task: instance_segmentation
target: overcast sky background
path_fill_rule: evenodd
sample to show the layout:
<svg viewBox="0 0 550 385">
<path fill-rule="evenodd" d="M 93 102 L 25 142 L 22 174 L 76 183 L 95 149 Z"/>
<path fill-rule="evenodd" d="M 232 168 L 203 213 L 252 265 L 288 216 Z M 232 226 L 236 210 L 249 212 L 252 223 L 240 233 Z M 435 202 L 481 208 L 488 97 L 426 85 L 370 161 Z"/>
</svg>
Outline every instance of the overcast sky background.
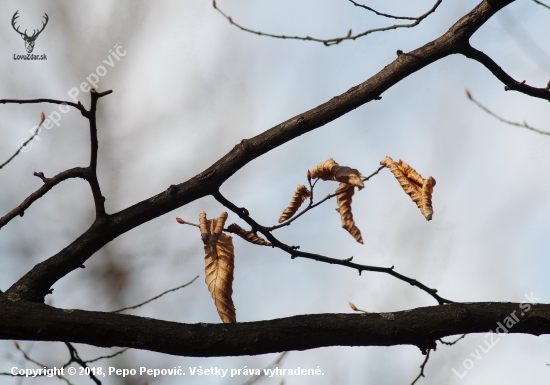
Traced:
<svg viewBox="0 0 550 385">
<path fill-rule="evenodd" d="M 439 61 L 400 82 L 375 101 L 274 150 L 244 167 L 221 187 L 222 193 L 264 225 L 275 224 L 297 185 L 306 183 L 306 171 L 330 157 L 367 175 L 375 171 L 386 156 L 406 161 L 425 177 L 436 178 L 433 221 L 427 222 L 387 169 L 371 179 L 353 199 L 353 212 L 366 244 L 360 245 L 342 228 L 332 200 L 275 234 L 283 241 L 309 251 L 370 265 L 389 266 L 438 290 L 441 296 L 457 301 L 523 301 L 530 292 L 547 304 L 549 300 L 550 137 L 498 122 L 468 101 L 463 90 L 469 89 L 476 98 L 503 117 L 549 131 L 549 103 L 509 91 L 481 65 L 458 55 Z M 376 34 L 328 48 L 319 43 L 274 39 L 248 34 L 230 25 L 207 1 L 4 1 L 0 3 L 0 72 L 0 98 L 50 98 L 68 100 L 67 92 L 81 83 L 101 64 L 109 71 L 99 82 L 99 91 L 113 90 L 98 106 L 99 158 L 98 175 L 110 214 L 193 177 L 229 151 L 237 143 L 324 102 L 369 78 L 396 58 L 396 50 L 411 51 L 442 35 L 451 25 L 477 5 L 478 0 L 445 0 L 437 11 L 417 27 Z M 47 303 L 57 307 L 105 311 L 132 305 L 200 276 L 192 285 L 129 313 L 184 323 L 220 323 L 205 283 L 202 243 L 197 228 L 176 224 L 175 216 L 197 223 L 201 210 L 216 218 L 225 208 L 208 196 L 123 234 L 87 261 L 86 266 L 56 283 Z M 233 298 L 239 323 L 313 313 L 351 313 L 348 300 L 371 312 L 390 312 L 437 304 L 424 292 L 387 275 L 363 272 L 301 259 L 291 260 L 285 253 L 235 240 L 236 262 Z M 87 183 L 71 179 L 59 185 L 0 231 L 0 289 L 4 290 L 35 265 L 63 249 L 93 222 L 93 201 Z M 484 340 L 484 335 L 470 335 L 452 347 L 442 346 L 432 353 L 421 384 L 545 383 L 550 375 L 550 336 L 507 335 L 479 361 L 470 356 Z M 472 45 L 488 54 L 515 79 L 543 88 L 550 78 L 550 11 L 527 0 L 514 2 L 486 23 L 472 39 Z M 357 8 L 347 1 L 257 1 L 218 0 L 218 6 L 242 25 L 265 32 L 329 38 L 393 23 Z M 418 373 L 423 357 L 416 346 L 392 347 L 332 347 L 288 354 L 281 368 L 322 368 L 324 377 L 284 377 L 285 384 L 409 384 Z M 43 184 L 32 173 L 39 170 L 49 177 L 71 167 L 89 164 L 89 135 L 86 120 L 74 109 L 63 115 L 59 126 L 42 132 L 38 141 L 0 172 L 0 217 Z M 122 368 L 218 367 L 223 368 L 264 368 L 279 354 L 252 357 L 186 358 L 132 350 L 101 365 Z M 39 119 L 40 111 L 48 115 L 59 108 L 52 104 L 17 105 L 0 105 L 0 163 L 9 158 Z M 10 26 L 11 17 L 19 9 L 21 29 L 38 28 L 46 11 L 50 21 L 36 42 L 34 54 L 47 54 L 47 61 L 15 61 L 12 55 L 25 53 L 23 41 Z M 21 343 L 33 358 L 53 367 L 69 359 L 63 343 Z M 384 12 L 417 16 L 429 10 L 433 1 L 373 1 L 368 4 Z M 0 373 L 14 367 L 32 367 L 8 341 L 0 343 Z M 109 378 L 103 384 L 180 384 L 180 378 Z M 243 384 L 248 378 L 185 377 L 185 384 Z M 117 351 L 77 345 L 82 357 L 87 359 Z M 117 44 L 127 53 L 111 68 L 103 63 Z M 318 198 L 332 192 L 338 184 L 328 181 L 315 187 Z M 451 367 L 462 373 L 467 357 L 476 364 L 461 381 L 452 373 Z M 59 380 L 28 380 L 21 383 L 58 384 Z M 20 384 L 19 379 L 3 377 L 1 384 Z M 277 385 L 283 378 L 264 379 L 262 384 Z M 75 384 L 91 384 L 88 378 L 72 378 Z M 227 223 L 244 224 L 231 212 Z M 90 96 L 80 92 L 79 99 L 88 107 Z"/>
</svg>

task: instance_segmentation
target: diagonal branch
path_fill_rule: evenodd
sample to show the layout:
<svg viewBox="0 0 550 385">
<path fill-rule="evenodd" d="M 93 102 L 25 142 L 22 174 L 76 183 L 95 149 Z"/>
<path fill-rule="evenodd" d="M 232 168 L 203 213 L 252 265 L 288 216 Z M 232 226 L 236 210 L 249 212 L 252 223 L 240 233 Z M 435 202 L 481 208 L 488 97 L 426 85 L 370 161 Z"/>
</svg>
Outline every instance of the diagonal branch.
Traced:
<svg viewBox="0 0 550 385">
<path fill-rule="evenodd" d="M 548 9 L 550 9 L 550 6 L 549 6 L 546 4 L 542 2 L 537 0 L 533 0 L 535 3 L 540 5 Z"/>
<path fill-rule="evenodd" d="M 94 223 L 91 227 L 68 246 L 55 255 L 37 265 L 10 287 L 6 293 L 20 299 L 41 302 L 50 291 L 53 284 L 70 272 L 78 268 L 97 251 L 106 244 L 120 235 L 144 223 L 200 198 L 214 193 L 229 178 L 248 163 L 279 146 L 324 125 L 373 100 L 378 100 L 382 93 L 403 79 L 436 61 L 452 54 L 458 53 L 476 31 L 497 12 L 514 0 L 484 0 L 470 12 L 459 20 L 445 33 L 437 39 L 411 52 L 399 55 L 396 59 L 366 81 L 314 108 L 298 115 L 252 138 L 243 140 L 228 153 L 207 169 L 188 181 L 168 187 L 165 191 Z"/>
<path fill-rule="evenodd" d="M 425 377 L 424 372 L 426 365 L 429 359 L 430 353 L 432 350 L 433 349 L 428 349 L 426 353 L 426 354 L 425 358 L 423 362 L 420 366 L 420 372 L 416 378 L 415 378 L 411 384 L 411 385 L 415 385 L 417 382 L 421 377 Z"/>
<path fill-rule="evenodd" d="M 221 9 L 217 7 L 216 1 L 214 0 L 213 3 L 213 7 L 233 25 L 243 31 L 262 36 L 282 39 L 286 39 L 308 41 L 320 42 L 327 46 L 336 45 L 346 40 L 354 40 L 376 32 L 380 32 L 403 28 L 409 28 L 417 26 L 424 19 L 435 11 L 443 0 L 437 0 L 436 4 L 426 13 L 416 18 L 412 17 L 401 17 L 380 13 L 371 8 L 362 5 L 350 0 L 355 5 L 365 8 L 379 15 L 396 19 L 401 19 L 414 20 L 414 22 L 407 24 L 395 24 L 390 26 L 371 29 L 366 30 L 353 36 L 351 28 L 346 36 L 335 38 L 323 39 L 307 36 L 295 36 L 272 34 L 250 29 L 234 22 L 232 18 L 224 13 Z"/>
<path fill-rule="evenodd" d="M 220 203 L 235 213 L 255 230 L 261 233 L 276 247 L 290 254 L 292 259 L 299 257 L 310 259 L 321 262 L 340 265 L 355 269 L 361 274 L 364 271 L 382 272 L 390 275 L 422 290 L 426 292 L 439 302 L 439 304 L 452 303 L 454 302 L 439 296 L 436 289 L 430 288 L 414 279 L 405 276 L 396 272 L 393 266 L 388 268 L 364 265 L 351 262 L 352 258 L 342 259 L 331 258 L 317 254 L 299 251 L 297 246 L 290 246 L 283 243 L 273 236 L 269 229 L 260 225 L 250 217 L 246 209 L 238 207 L 227 199 L 218 191 L 212 195 Z"/>
<path fill-rule="evenodd" d="M 266 230 L 270 231 L 278 229 L 283 227 L 288 226 L 294 221 L 309 211 L 325 202 L 330 199 L 346 192 L 354 186 L 347 188 L 336 193 L 330 194 L 321 200 L 313 204 L 313 187 L 317 181 L 312 185 L 310 185 L 312 194 L 310 198 L 310 202 L 307 207 L 281 224 L 272 226 L 273 227 L 266 228 Z M 381 166 L 373 173 L 367 177 L 360 178 L 364 181 L 368 181 L 372 177 L 378 174 L 386 166 Z"/>
<path fill-rule="evenodd" d="M 254 355 L 296 350 L 304 350 L 330 346 L 385 346 L 408 345 L 417 346 L 424 352 L 435 347 L 438 339 L 453 335 L 494 332 L 502 333 L 503 329 L 495 330 L 500 325 L 506 325 L 505 333 L 540 335 L 550 334 L 550 304 L 512 303 L 476 303 L 440 305 L 387 313 L 355 314 L 324 314 L 302 315 L 272 320 L 229 324 L 184 324 L 129 315 L 78 310 L 65 310 L 27 301 L 12 302 L 0 299 L 0 339 L 73 342 L 103 347 L 128 347 L 176 355 L 201 357 Z M 493 334 L 495 340 L 502 337 Z M 92 324 L 94 332 L 90 334 Z"/>
<path fill-rule="evenodd" d="M 74 362 L 78 364 L 83 368 L 89 368 L 86 361 L 82 360 L 77 351 L 71 343 L 65 341 L 65 344 L 69 350 L 70 355 L 70 359 L 68 363 L 64 366 L 68 366 L 70 363 Z M 95 371 L 91 370 L 87 370 L 88 374 L 91 380 L 98 385 L 102 384 L 100 380 L 95 376 Z"/>
<path fill-rule="evenodd" d="M 507 91 L 512 90 L 517 91 L 536 98 L 544 99 L 550 101 L 550 91 L 546 88 L 538 88 L 527 85 L 525 81 L 520 82 L 515 80 L 502 69 L 496 62 L 483 52 L 478 50 L 467 44 L 460 50 L 461 54 L 482 64 L 497 78 L 503 83 L 505 84 L 505 90 Z"/>
<path fill-rule="evenodd" d="M 44 183 L 42 187 L 41 187 L 24 200 L 21 204 L 0 218 L 0 229 L 6 225 L 10 221 L 17 216 L 23 216 L 25 211 L 37 200 L 43 196 L 56 185 L 70 178 L 79 178 L 86 179 L 86 168 L 77 167 L 75 168 L 69 169 L 62 172 L 51 178 L 45 178 L 42 172 L 38 173 L 35 172 L 34 175 L 40 178 Z"/>
<path fill-rule="evenodd" d="M 8 160 L 1 164 L 0 165 L 0 169 L 1 169 L 11 162 L 32 140 L 40 133 L 40 129 L 45 120 L 44 114 L 42 111 L 41 118 L 42 118 L 33 135 L 26 140 L 25 142 L 20 145 L 18 149 Z"/>
<path fill-rule="evenodd" d="M 536 128 L 530 126 L 525 122 L 522 124 L 515 122 L 510 121 L 505 119 L 494 113 L 475 99 L 473 97 L 470 92 L 466 90 L 467 97 L 475 104 L 484 111 L 497 119 L 502 122 L 513 126 L 525 128 L 543 135 L 550 135 L 550 132 L 540 130 Z"/>
<path fill-rule="evenodd" d="M 194 282 L 195 280 L 199 278 L 199 276 L 197 276 L 189 282 L 178 287 L 167 290 L 156 296 L 150 299 L 133 306 L 127 307 L 122 308 L 117 310 L 111 311 L 113 313 L 119 313 L 126 310 L 135 309 L 153 301 L 171 292 L 176 291 L 187 286 L 188 286 Z"/>
</svg>

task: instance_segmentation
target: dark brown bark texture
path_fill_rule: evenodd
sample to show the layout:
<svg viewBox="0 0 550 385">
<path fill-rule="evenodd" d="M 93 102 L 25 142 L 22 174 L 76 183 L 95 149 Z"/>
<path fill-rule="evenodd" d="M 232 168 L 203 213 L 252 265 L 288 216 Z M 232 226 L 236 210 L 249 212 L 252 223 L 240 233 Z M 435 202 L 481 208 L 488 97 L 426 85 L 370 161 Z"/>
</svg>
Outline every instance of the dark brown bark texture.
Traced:
<svg viewBox="0 0 550 385">
<path fill-rule="evenodd" d="M 61 310 L 43 305 L 44 298 L 58 280 L 81 266 L 96 252 L 115 238 L 149 221 L 202 197 L 215 194 L 223 183 L 246 164 L 275 148 L 301 135 L 320 127 L 373 100 L 379 99 L 385 91 L 403 79 L 430 64 L 451 54 L 461 54 L 485 66 L 510 89 L 550 101 L 550 92 L 542 88 L 536 88 L 515 80 L 486 55 L 470 46 L 469 39 L 487 20 L 514 0 L 484 0 L 440 37 L 413 51 L 399 54 L 395 60 L 369 79 L 327 102 L 294 117 L 252 138 L 243 140 L 209 168 L 185 182 L 168 187 L 165 191 L 114 214 L 104 213 L 103 199 L 95 174 L 95 156 L 98 150 L 94 115 L 96 96 L 89 111 L 92 144 L 91 181 L 97 216 L 91 227 L 60 252 L 35 266 L 4 293 L 0 292 L 0 338 L 7 339 L 80 342 L 100 346 L 125 346 L 173 354 L 196 356 L 210 356 L 256 354 L 296 349 L 300 350 L 333 345 L 347 345 L 352 346 L 414 344 L 424 349 L 432 346 L 437 338 L 455 334 L 485 332 L 494 328 L 496 323 L 518 308 L 517 304 L 488 303 L 472 304 L 455 304 L 393 313 L 393 319 L 376 314 L 358 315 L 333 314 L 298 316 L 284 319 L 229 325 L 186 325 L 117 314 Z M 538 305 L 510 331 L 516 333 L 542 334 L 550 332 L 550 305 Z M 62 177 L 83 177 L 77 173 Z M 28 207 L 34 200 L 23 203 Z"/>
<path fill-rule="evenodd" d="M 293 350 L 304 350 L 329 346 L 374 346 L 415 345 L 424 351 L 435 346 L 435 342 L 442 337 L 467 333 L 505 332 L 498 324 L 505 325 L 516 317 L 520 320 L 506 330 L 510 333 L 523 333 L 535 335 L 550 334 L 550 304 L 523 304 L 523 310 L 518 303 L 479 303 L 440 305 L 390 313 L 301 315 L 274 320 L 231 324 L 183 324 L 127 315 L 76 310 L 59 309 L 32 302 L 16 302 L 2 301 L 0 305 L 0 339 L 47 341 L 67 341 L 105 347 L 117 346 L 148 350 L 175 355 L 207 357 L 253 355 Z M 494 334 L 493 339 L 505 337 Z M 480 343 L 485 338 L 479 335 Z"/>
</svg>

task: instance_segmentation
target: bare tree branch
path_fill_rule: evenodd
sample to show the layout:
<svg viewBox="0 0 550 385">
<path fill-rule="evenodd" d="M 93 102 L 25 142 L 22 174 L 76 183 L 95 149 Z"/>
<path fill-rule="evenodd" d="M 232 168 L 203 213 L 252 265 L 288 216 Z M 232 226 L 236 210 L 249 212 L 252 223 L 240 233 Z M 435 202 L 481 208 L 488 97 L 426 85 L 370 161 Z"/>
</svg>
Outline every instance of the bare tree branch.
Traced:
<svg viewBox="0 0 550 385">
<path fill-rule="evenodd" d="M 508 333 L 521 333 L 535 335 L 550 334 L 550 304 L 504 303 L 476 303 L 440 305 L 389 313 L 353 314 L 324 314 L 302 315 L 266 321 L 236 323 L 232 324 L 184 324 L 138 317 L 132 315 L 75 310 L 59 309 L 38 303 L 23 301 L 12 302 L 4 298 L 0 300 L 0 339 L 30 339 L 38 341 L 67 341 L 105 347 L 127 347 L 176 355 L 201 357 L 254 355 L 295 350 L 304 350 L 329 346 L 384 346 L 411 345 L 419 347 L 424 352 L 435 347 L 438 340 L 451 335 L 494 332 L 499 322 L 504 324 L 514 315 L 520 320 L 508 329 Z"/>
<path fill-rule="evenodd" d="M 535 3 L 540 5 L 548 9 L 550 9 L 550 6 L 549 6 L 542 2 L 537 0 L 533 0 Z"/>
<path fill-rule="evenodd" d="M 430 353 L 432 350 L 433 349 L 428 349 L 423 362 L 420 366 L 420 372 L 416 378 L 415 378 L 411 384 L 412 385 L 416 384 L 418 380 L 422 377 L 425 377 L 424 373 L 425 367 L 429 359 Z"/>
<path fill-rule="evenodd" d="M 262 370 L 260 375 L 257 375 L 251 378 L 242 385 L 252 385 L 252 384 L 257 382 L 267 375 L 265 374 L 267 369 L 272 369 L 280 364 L 285 357 L 288 353 L 288 351 L 285 351 L 277 357 L 277 359 L 265 368 Z"/>
<path fill-rule="evenodd" d="M 398 273 L 394 270 L 394 266 L 388 268 L 364 265 L 351 262 L 353 257 L 342 259 L 332 258 L 317 254 L 299 251 L 299 246 L 290 246 L 283 243 L 273 236 L 269 229 L 260 225 L 250 217 L 246 209 L 238 207 L 225 198 L 219 191 L 211 195 L 220 203 L 235 213 L 256 231 L 261 233 L 276 247 L 290 254 L 292 259 L 299 257 L 315 260 L 315 261 L 344 266 L 357 270 L 360 274 L 364 271 L 382 272 L 388 274 L 413 286 L 417 287 L 430 295 L 437 300 L 439 304 L 452 303 L 454 302 L 438 295 L 436 289 L 430 288 L 415 279 L 410 278 Z"/>
<path fill-rule="evenodd" d="M 113 354 L 109 355 L 100 356 L 93 359 L 83 361 L 86 363 L 91 363 L 104 359 L 109 359 L 115 357 L 124 353 L 128 350 L 129 350 L 129 348 L 125 348 Z"/>
<path fill-rule="evenodd" d="M 70 359 L 68 363 L 64 365 L 64 367 L 68 366 L 71 363 L 77 363 L 83 368 L 88 368 L 87 363 L 81 359 L 77 351 L 71 343 L 67 342 L 65 342 L 65 344 L 69 350 L 70 354 Z M 98 385 L 102 385 L 101 381 L 97 378 L 92 370 L 88 370 L 88 374 L 91 380 L 95 382 Z"/>
<path fill-rule="evenodd" d="M 271 231 L 287 226 L 288 226 L 297 219 L 312 209 L 320 205 L 326 201 L 330 199 L 346 192 L 350 189 L 354 187 L 352 186 L 343 190 L 341 190 L 337 193 L 329 194 L 323 199 L 318 202 L 313 203 L 313 193 L 315 182 L 312 186 L 310 183 L 310 187 L 311 193 L 310 202 L 307 207 L 297 214 L 296 214 L 281 224 L 272 226 L 273 227 L 266 228 L 266 230 Z M 381 166 L 373 173 L 367 177 L 360 178 L 364 181 L 367 181 L 375 175 L 379 173 L 386 166 Z"/>
<path fill-rule="evenodd" d="M 403 28 L 409 28 L 417 26 L 423 20 L 437 9 L 437 7 L 441 4 L 442 0 L 437 0 L 436 4 L 426 13 L 416 18 L 402 17 L 398 17 L 380 13 L 371 8 L 361 5 L 350 0 L 354 5 L 363 7 L 379 15 L 396 19 L 403 19 L 414 20 L 414 22 L 409 24 L 395 24 L 390 26 L 371 29 L 366 30 L 353 36 L 351 28 L 346 36 L 335 38 L 323 39 L 307 36 L 297 36 L 281 35 L 266 33 L 250 29 L 234 22 L 232 18 L 224 13 L 220 8 L 218 8 L 215 0 L 213 0 L 213 7 L 232 24 L 243 31 L 262 36 L 282 39 L 286 39 L 318 42 L 322 43 L 326 46 L 336 45 L 346 40 L 355 40 L 359 38 L 376 32 L 380 32 Z"/>
<path fill-rule="evenodd" d="M 520 82 L 515 80 L 509 75 L 495 62 L 489 56 L 467 44 L 462 49 L 460 53 L 469 58 L 477 61 L 486 67 L 497 78 L 503 83 L 505 84 L 505 91 L 514 90 L 536 98 L 544 99 L 550 101 L 550 91 L 546 88 L 537 88 L 527 85 L 525 81 Z"/>
<path fill-rule="evenodd" d="M 110 312 L 115 313 L 119 313 L 126 310 L 135 309 L 153 301 L 163 296 L 168 293 L 179 290 L 180 289 L 190 285 L 191 284 L 197 279 L 199 278 L 198 274 L 197 276 L 187 283 L 172 289 L 165 291 L 162 293 L 148 300 L 133 306 L 130 307 L 126 307 L 116 310 Z"/>
<path fill-rule="evenodd" d="M 377 11 L 374 9 L 368 6 L 358 3 L 353 0 L 349 0 L 351 3 L 358 7 L 365 9 L 374 13 L 377 15 L 389 18 L 405 20 L 419 20 L 423 19 L 435 11 L 442 1 L 443 0 L 438 0 L 434 6 L 429 11 L 422 15 L 418 17 L 397 16 L 384 13 Z"/>
<path fill-rule="evenodd" d="M 77 167 L 75 168 L 69 169 L 62 172 L 51 178 L 46 178 L 42 172 L 35 172 L 34 175 L 40 178 L 45 184 L 28 197 L 18 206 L 0 218 L 0 229 L 6 225 L 10 221 L 17 216 L 23 216 L 25 211 L 37 200 L 43 196 L 56 185 L 70 178 L 79 178 L 86 179 L 86 169 L 84 168 Z"/>
<path fill-rule="evenodd" d="M 453 341 L 450 342 L 444 341 L 441 339 L 437 340 L 441 343 L 445 345 L 451 346 L 455 344 L 462 339 L 465 338 L 466 334 L 463 334 L 463 335 Z"/>
<path fill-rule="evenodd" d="M 21 144 L 16 152 L 6 161 L 0 165 L 0 169 L 1 169 L 12 161 L 21 151 L 23 149 L 39 134 L 40 130 L 41 127 L 44 122 L 43 118 L 37 127 L 33 135 L 29 138 L 22 144 Z M 42 118 L 44 115 L 44 113 L 42 113 Z"/>
<path fill-rule="evenodd" d="M 97 167 L 98 145 L 97 131 L 96 116 L 97 102 L 100 97 L 110 94 L 113 91 L 107 91 L 99 94 L 95 89 L 91 89 L 91 106 L 87 116 L 89 120 L 90 130 L 90 140 L 91 144 L 90 163 L 87 178 L 91 188 L 94 200 L 96 212 L 96 219 L 98 219 L 106 216 L 105 207 L 104 203 L 106 198 L 102 195 L 97 176 Z"/>
<path fill-rule="evenodd" d="M 215 193 L 225 181 L 249 162 L 279 146 L 297 137 L 324 125 L 370 101 L 378 99 L 382 93 L 408 76 L 436 61 L 449 55 L 462 52 L 473 34 L 494 14 L 514 0 L 484 0 L 470 12 L 453 25 L 447 32 L 437 39 L 411 52 L 399 55 L 395 60 L 369 79 L 321 105 L 294 117 L 252 138 L 244 140 L 210 167 L 193 178 L 178 185 L 172 185 L 159 194 L 112 215 L 107 215 L 95 221 L 90 228 L 68 246 L 55 255 L 37 265 L 9 288 L 5 294 L 17 299 L 42 302 L 53 284 L 70 272 L 80 267 L 92 255 L 106 244 L 120 235 L 146 222 L 202 197 Z M 536 90 L 537 97 L 550 98 L 550 92 Z M 521 86 L 520 90 L 531 89 L 527 86 Z M 398 274 L 392 271 L 392 276 Z"/>
<path fill-rule="evenodd" d="M 475 99 L 473 97 L 470 92 L 466 89 L 466 94 L 468 98 L 480 108 L 487 113 L 492 116 L 496 118 L 500 121 L 507 124 L 528 129 L 543 135 L 550 135 L 550 132 L 543 131 L 530 126 L 525 122 L 522 124 L 510 121 L 503 118 L 494 113 Z"/>
<path fill-rule="evenodd" d="M 45 365 L 33 359 L 22 349 L 17 341 L 14 341 L 14 344 L 17 350 L 20 351 L 25 359 L 26 360 L 36 365 L 41 369 L 53 370 Z M 0 376 L 23 377 L 27 376 L 24 374 L 13 374 L 9 372 L 0 372 Z M 73 385 L 67 378 L 61 375 L 55 374 L 56 377 L 64 381 L 69 385 Z M 37 374 L 36 377 L 44 377 L 47 375 L 42 373 L 43 374 Z M 63 368 L 69 365 L 73 361 L 69 361 Z"/>
<path fill-rule="evenodd" d="M 416 378 L 415 378 L 411 384 L 412 385 L 416 384 L 416 383 L 421 377 L 425 377 L 424 372 L 429 359 L 430 354 L 432 350 L 436 350 L 436 348 L 432 348 L 434 349 L 429 349 L 427 350 L 425 358 L 423 362 L 420 366 L 420 372 Z M 438 339 L 439 342 L 445 345 L 446 345 L 450 346 L 455 344 L 466 336 L 466 334 L 463 334 L 462 336 L 455 340 L 451 342 L 447 342 L 442 340 L 443 339 Z"/>
<path fill-rule="evenodd" d="M 77 109 L 82 112 L 86 112 L 83 106 L 79 102 L 78 104 L 71 102 L 52 99 L 39 98 L 41 99 L 31 99 L 27 100 L 13 99 L 0 99 L 0 104 L 29 104 L 44 103 L 48 103 L 62 105 L 68 105 L 73 107 Z"/>
</svg>

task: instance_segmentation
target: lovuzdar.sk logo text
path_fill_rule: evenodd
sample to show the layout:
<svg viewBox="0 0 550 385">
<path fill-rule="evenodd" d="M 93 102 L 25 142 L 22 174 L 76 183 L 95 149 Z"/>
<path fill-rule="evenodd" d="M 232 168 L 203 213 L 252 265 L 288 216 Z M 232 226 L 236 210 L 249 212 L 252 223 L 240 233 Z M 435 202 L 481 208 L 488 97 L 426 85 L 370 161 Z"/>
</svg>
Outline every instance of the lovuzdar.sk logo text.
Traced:
<svg viewBox="0 0 550 385">
<path fill-rule="evenodd" d="M 49 19 L 48 15 L 45 12 L 43 17 L 45 20 L 43 21 L 41 29 L 33 29 L 32 35 L 27 34 L 27 29 L 23 32 L 21 32 L 16 24 L 17 20 L 19 17 L 18 11 L 16 11 L 12 18 L 11 24 L 13 28 L 21 37 L 24 40 L 27 53 L 26 55 L 18 55 L 14 54 L 14 60 L 47 60 L 46 54 L 38 55 L 32 54 L 35 44 L 37 38 L 42 32 L 48 23 Z"/>
</svg>

